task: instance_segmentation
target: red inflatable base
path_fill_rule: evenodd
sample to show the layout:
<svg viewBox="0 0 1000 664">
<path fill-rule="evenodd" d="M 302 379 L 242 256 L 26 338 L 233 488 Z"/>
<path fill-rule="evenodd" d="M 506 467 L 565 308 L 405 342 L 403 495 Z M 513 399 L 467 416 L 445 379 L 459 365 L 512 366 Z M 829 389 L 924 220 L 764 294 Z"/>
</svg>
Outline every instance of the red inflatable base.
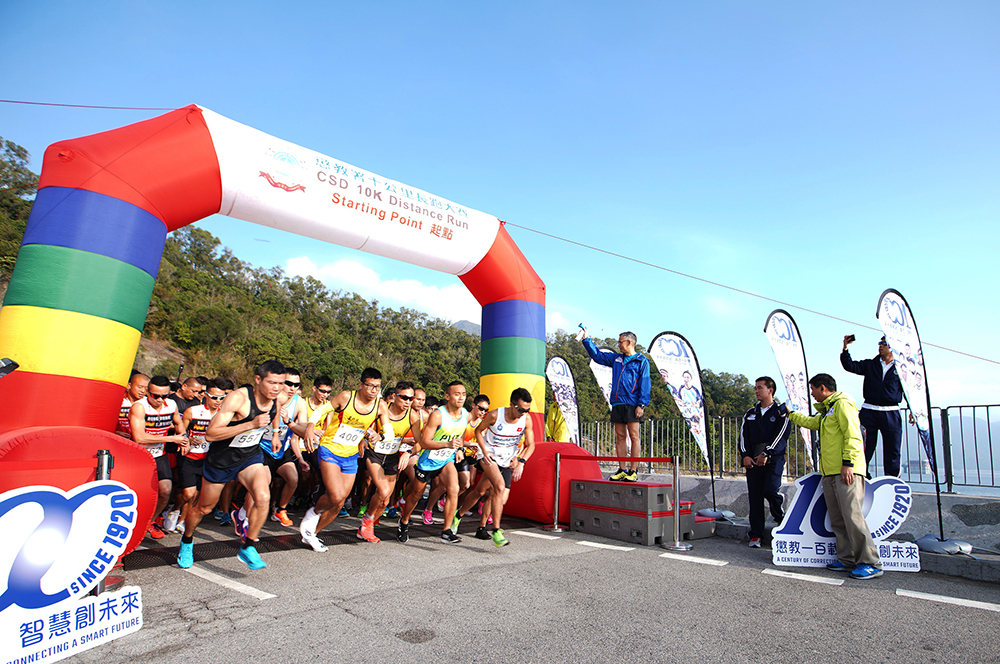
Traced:
<svg viewBox="0 0 1000 664">
<path fill-rule="evenodd" d="M 537 444 L 520 480 L 512 485 L 508 501 L 504 508 L 504 513 L 544 523 L 552 523 L 554 514 L 555 466 L 555 454 L 593 456 L 573 443 L 545 442 Z M 559 522 L 568 523 L 570 516 L 570 479 L 599 479 L 603 477 L 598 462 L 594 460 L 562 459 L 560 471 L 560 493 Z"/>
<path fill-rule="evenodd" d="M 114 460 L 111 478 L 130 487 L 138 496 L 137 525 L 124 553 L 130 553 L 142 541 L 156 505 L 158 486 L 155 463 L 147 451 L 132 441 L 107 432 L 89 428 L 64 426 L 66 427 L 31 427 L 0 434 L 0 493 L 26 486 L 51 486 L 67 491 L 96 479 L 97 450 L 108 449 Z"/>
</svg>

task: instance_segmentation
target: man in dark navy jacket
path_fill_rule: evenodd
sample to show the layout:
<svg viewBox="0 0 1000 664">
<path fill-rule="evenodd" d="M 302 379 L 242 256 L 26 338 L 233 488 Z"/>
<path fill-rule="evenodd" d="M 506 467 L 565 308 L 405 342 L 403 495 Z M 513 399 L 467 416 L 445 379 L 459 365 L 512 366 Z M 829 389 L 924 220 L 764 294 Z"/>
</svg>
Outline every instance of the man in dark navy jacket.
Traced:
<svg viewBox="0 0 1000 664">
<path fill-rule="evenodd" d="M 847 347 L 854 339 L 853 335 L 844 336 L 844 343 L 840 361 L 845 371 L 864 376 L 863 389 L 864 402 L 859 413 L 860 423 L 864 430 L 866 462 L 870 468 L 880 432 L 883 440 L 883 463 L 885 476 L 900 476 L 900 452 L 902 425 L 899 403 L 903 400 L 902 386 L 893 361 L 893 354 L 883 336 L 879 342 L 878 354 L 875 358 L 853 361 Z M 871 480 L 871 474 L 868 470 L 867 477 Z"/>
<path fill-rule="evenodd" d="M 760 548 L 765 525 L 764 500 L 769 503 L 772 516 L 779 524 L 783 518 L 783 497 L 779 492 L 785 461 L 785 452 L 789 436 L 790 426 L 786 415 L 781 413 L 773 398 L 776 388 L 776 382 L 766 375 L 755 380 L 755 393 L 758 403 L 744 414 L 741 426 L 739 449 L 746 472 L 749 502 L 750 539 L 749 547 Z"/>
</svg>

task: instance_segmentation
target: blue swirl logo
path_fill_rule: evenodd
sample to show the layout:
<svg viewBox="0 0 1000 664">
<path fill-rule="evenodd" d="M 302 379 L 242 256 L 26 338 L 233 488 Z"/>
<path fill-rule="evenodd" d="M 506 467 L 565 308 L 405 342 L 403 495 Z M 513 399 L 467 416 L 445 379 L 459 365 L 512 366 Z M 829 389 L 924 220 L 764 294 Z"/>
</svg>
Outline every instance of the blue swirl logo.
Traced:
<svg viewBox="0 0 1000 664">
<path fill-rule="evenodd" d="M 13 556 L 0 554 L 0 560 L 10 560 L 9 569 L 0 569 L 0 579 L 6 573 L 6 589 L 0 596 L 0 612 L 14 605 L 27 609 L 40 609 L 88 592 L 109 572 L 116 559 L 123 554 L 137 523 L 137 496 L 130 488 L 116 481 L 97 481 L 80 486 L 68 492 L 49 486 L 22 487 L 0 495 L 0 531 L 5 533 L 5 549 L 18 552 Z"/>
</svg>

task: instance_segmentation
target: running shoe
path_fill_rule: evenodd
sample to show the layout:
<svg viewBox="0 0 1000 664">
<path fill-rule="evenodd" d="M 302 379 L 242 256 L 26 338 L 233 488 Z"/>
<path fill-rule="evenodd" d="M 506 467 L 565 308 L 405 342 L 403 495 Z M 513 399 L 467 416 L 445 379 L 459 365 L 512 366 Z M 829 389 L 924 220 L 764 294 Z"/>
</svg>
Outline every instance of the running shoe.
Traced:
<svg viewBox="0 0 1000 664">
<path fill-rule="evenodd" d="M 851 568 L 838 560 L 832 563 L 825 565 L 828 570 L 840 572 L 850 572 Z"/>
<path fill-rule="evenodd" d="M 248 521 L 239 518 L 237 509 L 230 513 L 235 534 L 243 541 L 246 541 Z"/>
<path fill-rule="evenodd" d="M 300 526 L 300 533 L 304 539 L 309 536 L 315 536 L 316 529 L 321 515 L 315 512 L 314 508 L 310 508 L 303 517 Z"/>
<path fill-rule="evenodd" d="M 241 561 L 247 564 L 250 569 L 261 569 L 266 567 L 266 563 L 260 557 L 254 546 L 250 545 L 240 549 L 237 556 Z"/>
<path fill-rule="evenodd" d="M 175 533 L 177 532 L 178 523 L 180 515 L 180 510 L 174 510 L 167 513 L 167 515 L 164 520 L 164 529 L 166 532 Z"/>
<path fill-rule="evenodd" d="M 492 537 L 488 530 L 485 526 L 478 526 L 475 534 L 475 538 L 482 540 L 490 540 Z"/>
<path fill-rule="evenodd" d="M 316 552 L 324 552 L 328 551 L 328 547 L 314 534 L 309 533 L 302 535 L 302 542 L 313 549 Z"/>
<path fill-rule="evenodd" d="M 147 530 L 147 534 L 153 539 L 161 539 L 165 537 L 165 533 L 164 532 L 157 523 L 151 523 Z"/>
<path fill-rule="evenodd" d="M 433 525 L 433 512 L 430 510 L 423 510 L 423 523 L 426 525 Z"/>
<path fill-rule="evenodd" d="M 459 537 L 449 529 L 442 532 L 441 536 L 441 540 L 445 542 L 450 544 L 454 544 L 460 542 L 461 538 Z"/>
<path fill-rule="evenodd" d="M 611 475 L 608 479 L 612 481 L 623 481 L 627 475 L 627 471 L 625 469 L 619 468 L 617 472 Z"/>
<path fill-rule="evenodd" d="M 367 509 L 367 505 L 361 508 L 358 513 L 358 518 L 362 518 L 365 516 Z"/>
<path fill-rule="evenodd" d="M 221 521 L 226 514 L 225 512 L 224 512 L 220 509 L 216 508 L 213 512 L 213 518 L 218 521 Z"/>
<path fill-rule="evenodd" d="M 390 518 L 394 518 L 398 516 L 398 511 L 396 507 L 391 507 L 383 513 L 383 517 Z"/>
<path fill-rule="evenodd" d="M 271 516 L 271 520 L 277 522 L 286 527 L 291 527 L 294 525 L 293 521 L 289 518 L 285 509 L 281 509 L 279 510 L 275 510 Z"/>
<path fill-rule="evenodd" d="M 372 543 L 377 543 L 381 541 L 374 533 L 374 529 L 373 522 L 367 519 L 363 521 L 356 534 L 359 539 L 362 539 Z"/>
<path fill-rule="evenodd" d="M 400 542 L 404 543 L 408 541 L 408 524 L 400 522 L 398 528 L 396 539 Z"/>
<path fill-rule="evenodd" d="M 638 475 L 636 470 L 632 470 L 625 473 L 625 477 L 621 481 L 630 482 L 638 482 Z"/>
<path fill-rule="evenodd" d="M 179 568 L 188 569 L 193 565 L 193 542 L 189 543 L 181 542 L 178 553 L 177 561 Z"/>
<path fill-rule="evenodd" d="M 761 538 L 757 537 L 752 537 L 749 541 L 749 548 L 761 548 Z"/>
<path fill-rule="evenodd" d="M 350 515 L 346 507 L 342 507 L 338 514 L 338 517 L 341 518 L 349 517 Z"/>
<path fill-rule="evenodd" d="M 503 534 L 503 530 L 499 528 L 493 531 L 492 537 L 492 541 L 497 547 L 501 547 L 505 546 L 509 544 L 509 540 L 505 538 Z"/>
<path fill-rule="evenodd" d="M 864 580 L 875 578 L 883 575 L 883 570 L 866 564 L 860 564 L 850 573 L 850 577 L 855 579 Z"/>
<path fill-rule="evenodd" d="M 223 526 L 231 525 L 233 521 L 229 513 L 223 513 L 220 519 L 220 525 Z"/>
<path fill-rule="evenodd" d="M 443 496 L 437 503 L 437 511 L 442 512 L 444 511 L 445 502 L 445 498 Z"/>
<path fill-rule="evenodd" d="M 461 519 L 457 514 L 453 519 L 451 527 L 452 532 L 456 533 L 458 532 Z"/>
<path fill-rule="evenodd" d="M 487 523 L 488 525 L 492 525 L 493 523 L 493 519 L 492 514 L 490 514 L 487 519 Z"/>
</svg>

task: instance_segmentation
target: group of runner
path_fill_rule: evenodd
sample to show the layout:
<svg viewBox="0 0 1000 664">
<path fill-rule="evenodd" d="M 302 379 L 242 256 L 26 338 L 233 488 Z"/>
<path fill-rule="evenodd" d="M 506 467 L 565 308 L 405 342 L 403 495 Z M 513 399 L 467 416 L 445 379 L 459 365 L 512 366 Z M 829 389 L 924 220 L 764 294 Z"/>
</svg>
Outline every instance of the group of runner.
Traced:
<svg viewBox="0 0 1000 664">
<path fill-rule="evenodd" d="M 422 522 L 433 524 L 433 506 L 441 499 L 444 515 L 443 542 L 457 543 L 460 520 L 482 500 L 476 537 L 504 547 L 508 543 L 500 524 L 512 481 L 518 480 L 535 447 L 530 412 L 532 396 L 525 388 L 514 389 L 508 405 L 492 410 L 485 394 L 473 398 L 472 412 L 466 410 L 467 390 L 459 380 L 448 385 L 440 402 L 409 381 L 401 381 L 383 393 L 382 374 L 374 367 L 363 370 L 357 389 L 332 394 L 332 380 L 325 376 L 315 378 L 309 398 L 303 397 L 300 373 L 272 359 L 256 369 L 253 384 L 234 389 L 225 379 L 190 378 L 173 391 L 168 378 L 134 373 L 127 387 L 118 432 L 144 446 L 156 460 L 159 492 L 155 515 L 161 513 L 173 497 L 173 508 L 149 526 L 153 539 L 183 527 L 177 563 L 186 568 L 193 564 L 193 534 L 204 517 L 213 512 L 220 521 L 230 520 L 242 543 L 238 557 L 252 569 L 266 567 L 254 545 L 268 516 L 285 526 L 295 526 L 286 511 L 294 496 L 311 504 L 298 526 L 303 543 L 317 552 L 328 551 L 319 534 L 339 516 L 348 516 L 344 504 L 355 491 L 362 520 L 356 537 L 374 543 L 381 541 L 374 530 L 381 517 L 400 515 L 395 538 L 408 542 L 410 519 L 425 492 L 429 491 Z M 216 505 L 230 505 L 239 486 L 246 490 L 240 508 L 226 513 Z"/>
</svg>

